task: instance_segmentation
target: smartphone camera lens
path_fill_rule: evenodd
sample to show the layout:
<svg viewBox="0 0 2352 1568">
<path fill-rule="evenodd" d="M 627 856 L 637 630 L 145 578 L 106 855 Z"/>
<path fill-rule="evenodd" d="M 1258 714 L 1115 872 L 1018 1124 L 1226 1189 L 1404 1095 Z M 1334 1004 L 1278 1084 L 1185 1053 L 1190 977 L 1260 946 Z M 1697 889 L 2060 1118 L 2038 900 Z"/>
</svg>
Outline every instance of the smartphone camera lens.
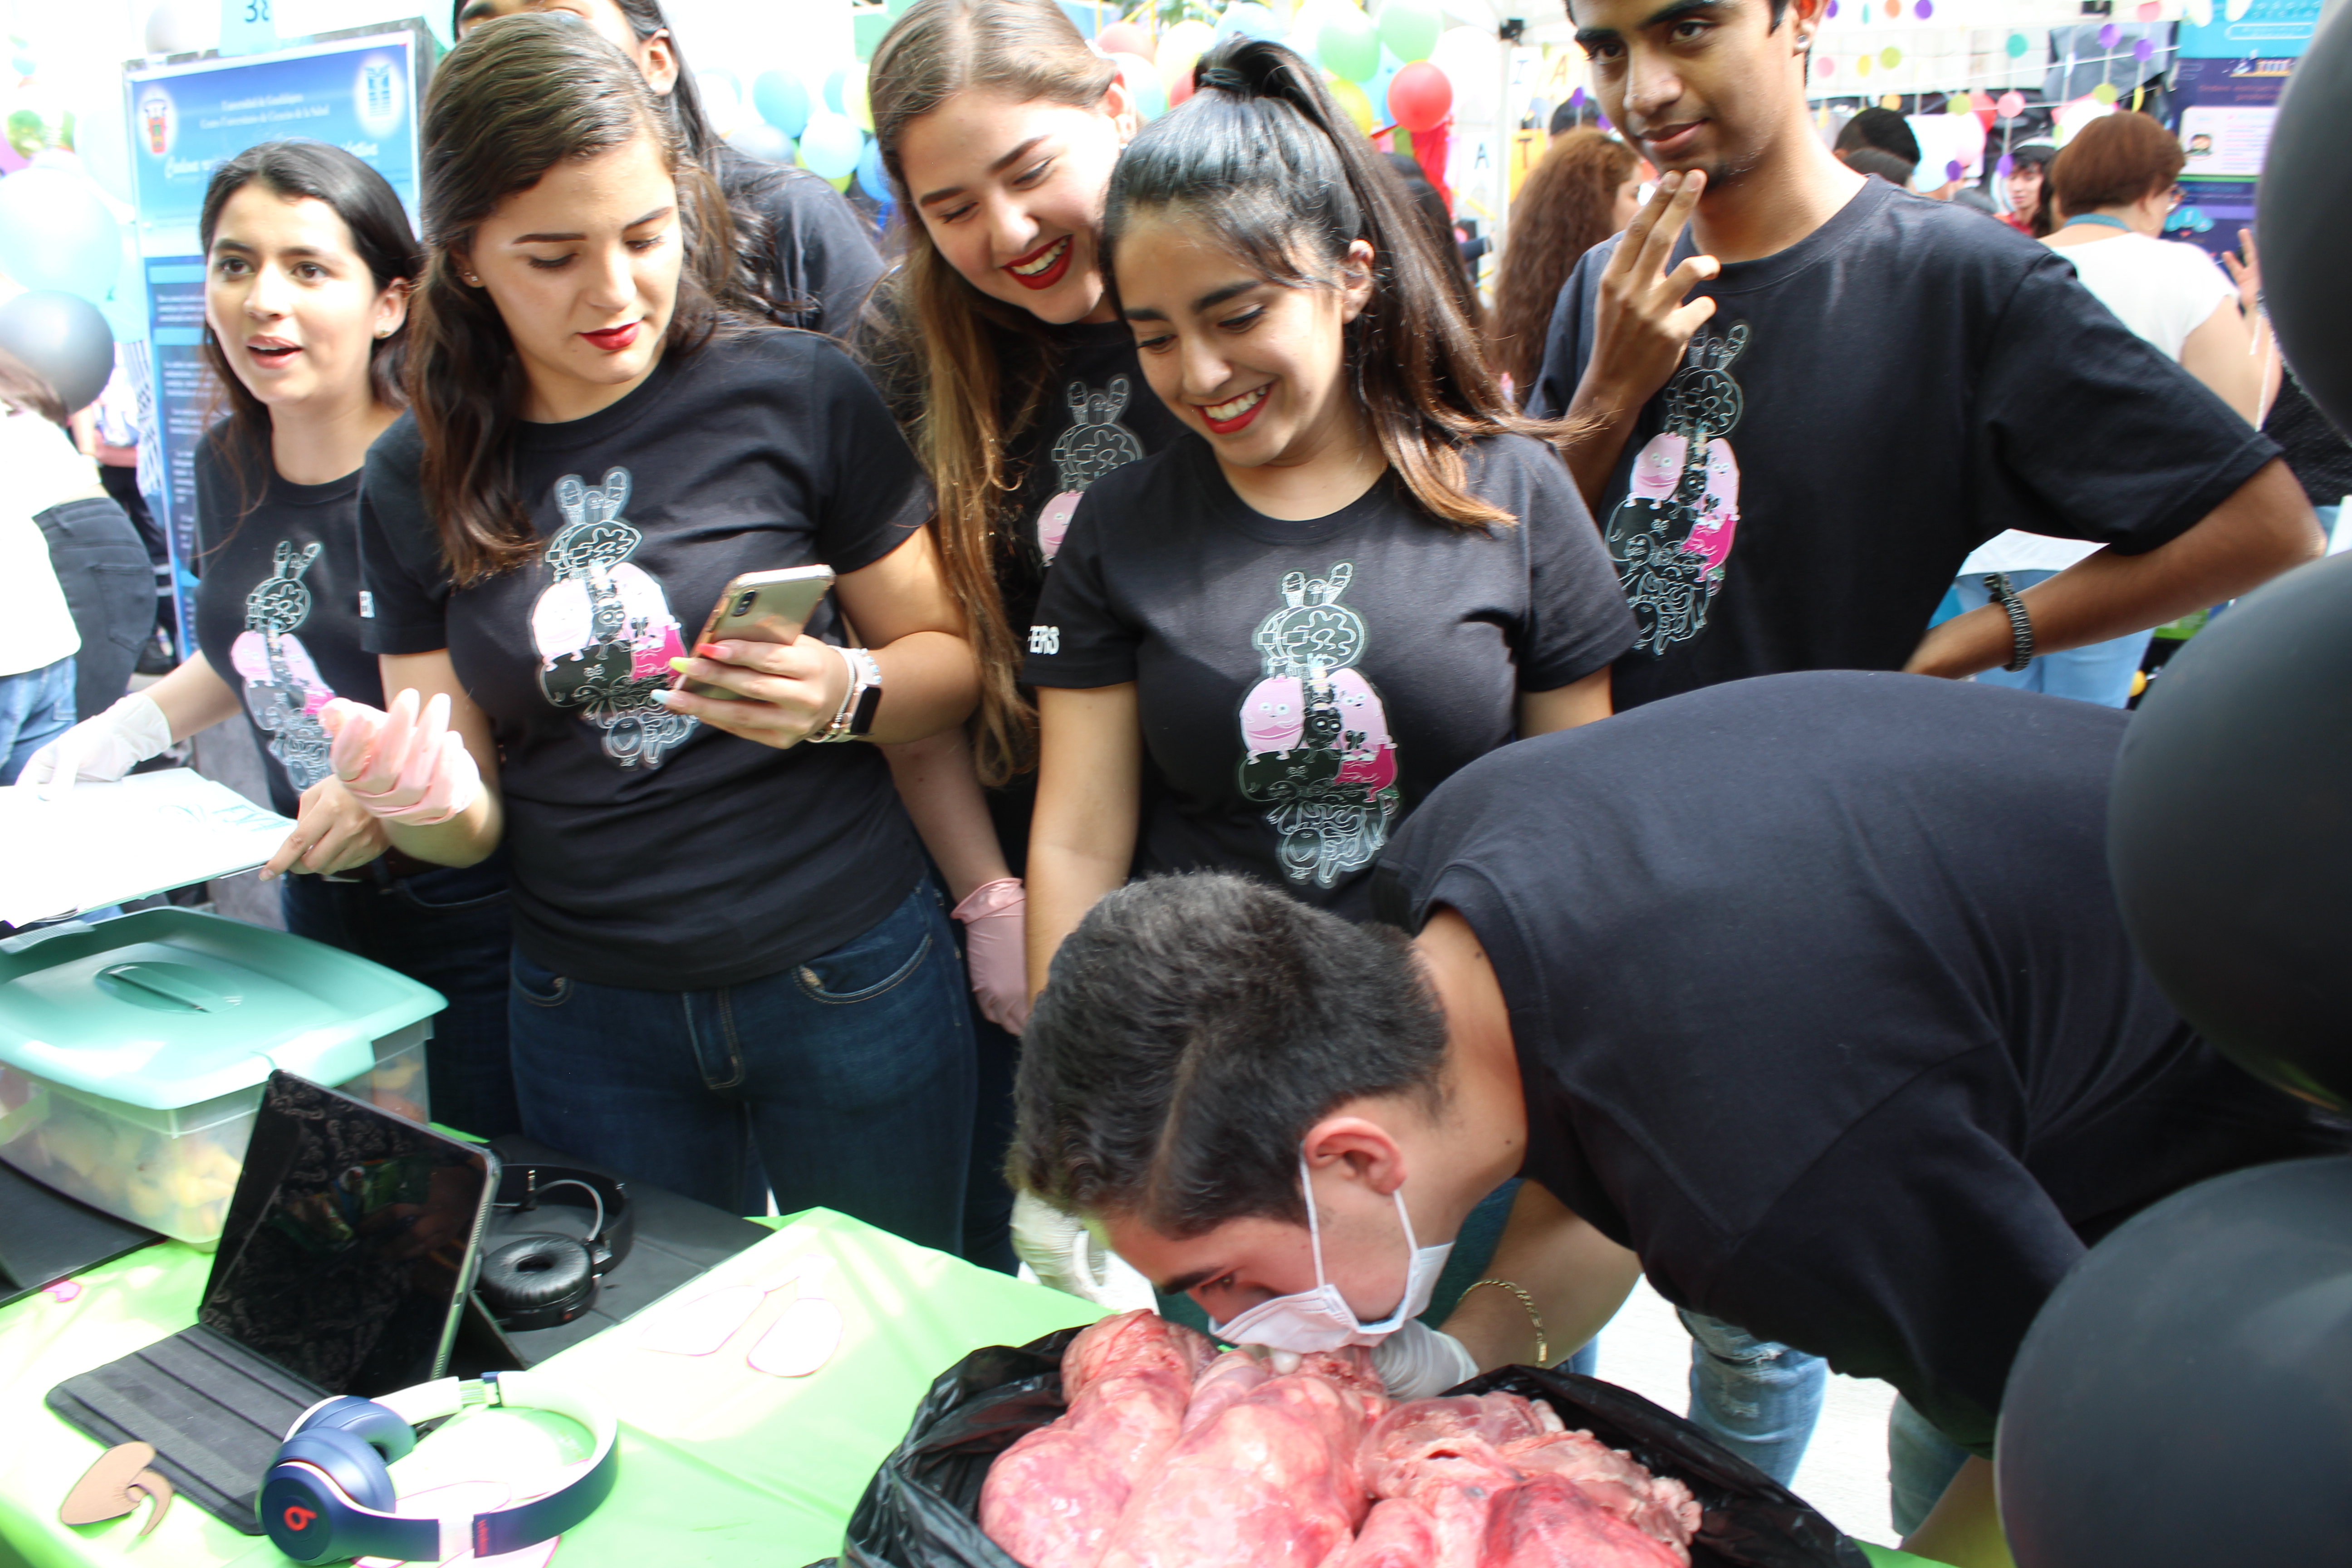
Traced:
<svg viewBox="0 0 2352 1568">
<path fill-rule="evenodd" d="M 755 601 L 755 595 L 751 592 L 745 592 L 740 595 L 736 602 L 731 614 L 739 617 L 749 613 Z"/>
</svg>

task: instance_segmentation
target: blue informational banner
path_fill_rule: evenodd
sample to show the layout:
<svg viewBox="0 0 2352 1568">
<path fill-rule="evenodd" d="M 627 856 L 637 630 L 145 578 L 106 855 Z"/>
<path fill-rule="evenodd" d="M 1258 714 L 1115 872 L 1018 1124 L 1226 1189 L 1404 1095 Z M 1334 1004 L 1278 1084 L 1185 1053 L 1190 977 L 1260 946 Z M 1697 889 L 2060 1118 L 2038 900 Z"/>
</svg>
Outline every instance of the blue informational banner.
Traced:
<svg viewBox="0 0 2352 1568">
<path fill-rule="evenodd" d="M 255 144 L 276 140 L 323 141 L 351 152 L 383 173 L 414 218 L 418 205 L 416 114 L 430 47 L 421 22 L 401 30 L 318 42 L 266 54 L 212 58 L 126 72 L 140 250 L 149 289 L 152 411 L 160 458 L 152 471 L 142 461 L 142 484 L 171 544 L 183 657 L 193 650 L 195 529 L 192 454 L 222 403 L 204 350 L 205 271 L 199 234 L 202 202 L 215 167 Z"/>
<path fill-rule="evenodd" d="M 2294 58 L 2305 53 L 2320 20 L 2321 0 L 2243 0 L 2242 9 L 2231 0 L 2213 0 L 2209 22 L 2200 25 L 2189 20 L 2180 23 L 2176 41 L 2177 53 L 2181 58 L 2242 59 L 2249 57 Z"/>
</svg>

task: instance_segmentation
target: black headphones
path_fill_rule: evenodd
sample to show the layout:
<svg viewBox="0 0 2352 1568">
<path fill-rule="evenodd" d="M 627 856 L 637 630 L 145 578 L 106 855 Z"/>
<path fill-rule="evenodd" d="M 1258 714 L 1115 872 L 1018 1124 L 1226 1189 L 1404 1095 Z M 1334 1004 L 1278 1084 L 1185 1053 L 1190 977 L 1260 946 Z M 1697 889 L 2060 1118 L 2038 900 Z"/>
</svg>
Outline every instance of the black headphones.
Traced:
<svg viewBox="0 0 2352 1568">
<path fill-rule="evenodd" d="M 494 1206 L 502 1211 L 527 1213 L 539 1208 L 542 1195 L 566 1185 L 585 1191 L 593 1202 L 596 1217 L 586 1237 L 535 1233 L 503 1244 L 482 1259 L 476 1284 L 477 1294 L 502 1329 L 518 1331 L 551 1327 L 573 1321 L 587 1311 L 595 1301 L 599 1279 L 626 1259 L 633 1241 L 633 1222 L 625 1182 L 584 1169 L 546 1164 L 507 1164 L 502 1168 Z"/>
</svg>

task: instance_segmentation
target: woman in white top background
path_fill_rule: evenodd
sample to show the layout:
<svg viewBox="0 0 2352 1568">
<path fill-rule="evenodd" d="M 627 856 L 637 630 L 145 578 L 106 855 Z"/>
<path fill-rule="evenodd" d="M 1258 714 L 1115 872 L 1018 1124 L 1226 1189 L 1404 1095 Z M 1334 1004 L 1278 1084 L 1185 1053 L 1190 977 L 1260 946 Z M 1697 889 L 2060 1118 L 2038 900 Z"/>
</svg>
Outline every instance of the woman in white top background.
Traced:
<svg viewBox="0 0 2352 1568">
<path fill-rule="evenodd" d="M 2118 111 L 2085 125 L 2048 165 L 2042 200 L 2056 204 L 2062 221 L 2044 241 L 2072 261 L 2084 288 L 2133 331 L 2179 363 L 2216 395 L 2215 418 L 2241 417 L 2252 440 L 2262 414 L 2264 360 L 2234 285 L 2200 249 L 2159 238 L 2185 160 L 2177 139 L 2150 115 Z M 1989 670 L 1976 679 L 2121 707 L 2127 702 L 2151 633 L 2143 633 L 2034 658 L 2023 671 Z M 1987 602 L 1989 575 L 2000 574 L 2020 590 L 2070 566 L 2100 546 L 2011 531 L 1989 542 L 1967 558 L 1955 590 L 1961 610 Z"/>
</svg>

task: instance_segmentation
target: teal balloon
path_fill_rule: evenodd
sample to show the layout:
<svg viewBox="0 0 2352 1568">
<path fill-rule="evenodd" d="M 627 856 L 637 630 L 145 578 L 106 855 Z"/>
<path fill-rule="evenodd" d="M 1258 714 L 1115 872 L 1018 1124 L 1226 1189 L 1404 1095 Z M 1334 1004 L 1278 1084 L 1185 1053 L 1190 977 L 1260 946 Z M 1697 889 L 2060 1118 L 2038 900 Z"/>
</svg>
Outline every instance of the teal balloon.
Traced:
<svg viewBox="0 0 2352 1568">
<path fill-rule="evenodd" d="M 761 72 L 751 82 L 752 105 L 761 120 L 788 138 L 799 137 L 810 118 L 812 107 L 808 89 L 797 74 L 773 68 Z"/>
<path fill-rule="evenodd" d="M 895 22 L 905 15 L 913 4 L 913 0 L 886 0 L 885 13 L 889 21 Z"/>
<path fill-rule="evenodd" d="M 822 91 L 823 106 L 835 114 L 847 115 L 844 92 L 848 72 L 847 66 L 835 66 L 824 78 Z"/>
<path fill-rule="evenodd" d="M 120 272 L 123 250 L 121 226 L 105 205 L 95 184 L 85 175 L 52 168 L 31 167 L 0 180 L 0 270 L 27 290 L 55 289 L 73 293 L 96 304 L 104 302 Z"/>
<path fill-rule="evenodd" d="M 1381 73 L 1381 34 L 1369 16 L 1351 6 L 1343 9 L 1336 5 L 1315 39 L 1315 50 L 1324 69 L 1350 81 L 1366 82 Z"/>
<path fill-rule="evenodd" d="M 795 151 L 793 140 L 773 125 L 761 121 L 742 126 L 725 139 L 738 152 L 748 157 L 780 164 L 790 164 L 794 162 Z"/>
<path fill-rule="evenodd" d="M 1389 0 L 1381 10 L 1377 25 L 1380 39 L 1401 62 L 1407 63 L 1426 59 L 1433 50 L 1443 31 L 1444 18 L 1437 7 L 1424 0 Z"/>
<path fill-rule="evenodd" d="M 868 140 L 856 164 L 856 183 L 866 194 L 878 202 L 889 199 L 890 187 L 877 141 Z"/>
<path fill-rule="evenodd" d="M 865 138 L 856 126 L 843 114 L 822 110 L 812 115 L 799 142 L 798 152 L 803 165 L 829 180 L 842 180 L 852 174 L 863 152 Z"/>
<path fill-rule="evenodd" d="M 74 115 L 73 145 L 84 170 L 106 193 L 126 203 L 135 200 L 129 131 L 120 97 L 109 95 L 86 104 Z"/>
<path fill-rule="evenodd" d="M 1282 35 L 1281 26 L 1271 11 L 1255 0 L 1236 0 L 1235 4 L 1229 5 L 1218 21 L 1215 31 L 1216 41 L 1221 43 L 1230 37 L 1239 36 L 1259 40 L 1280 41 Z"/>
</svg>

